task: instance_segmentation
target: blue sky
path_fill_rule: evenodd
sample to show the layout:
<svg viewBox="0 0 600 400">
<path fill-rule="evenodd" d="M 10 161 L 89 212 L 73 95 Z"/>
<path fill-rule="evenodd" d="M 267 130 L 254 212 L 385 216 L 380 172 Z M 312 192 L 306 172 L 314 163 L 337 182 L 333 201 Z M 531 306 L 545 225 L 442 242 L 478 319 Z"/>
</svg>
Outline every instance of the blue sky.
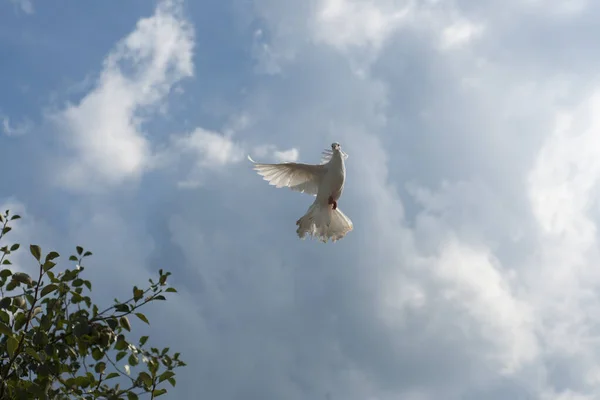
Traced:
<svg viewBox="0 0 600 400">
<path fill-rule="evenodd" d="M 95 252 L 88 269 L 101 302 L 126 293 L 161 268 L 171 270 L 180 294 L 150 310 L 152 341 L 181 352 L 188 363 L 169 399 L 344 399 L 349 400 L 510 399 L 581 400 L 600 398 L 600 281 L 598 236 L 600 159 L 600 84 L 596 43 L 600 5 L 587 0 L 465 1 L 436 0 L 184 1 L 173 0 L 82 3 L 0 0 L 0 161 L 3 173 L 0 205 L 25 217 L 12 233 L 14 242 L 33 243 L 67 254 L 78 244 Z M 252 169 L 245 156 L 268 162 L 295 160 L 316 163 L 332 141 L 338 141 L 349 155 L 347 185 L 339 205 L 353 221 L 355 229 L 335 245 L 297 240 L 294 223 L 312 201 L 308 196 L 268 186 Z M 16 268 L 27 270 L 33 267 L 26 253 L 16 257 Z"/>
</svg>

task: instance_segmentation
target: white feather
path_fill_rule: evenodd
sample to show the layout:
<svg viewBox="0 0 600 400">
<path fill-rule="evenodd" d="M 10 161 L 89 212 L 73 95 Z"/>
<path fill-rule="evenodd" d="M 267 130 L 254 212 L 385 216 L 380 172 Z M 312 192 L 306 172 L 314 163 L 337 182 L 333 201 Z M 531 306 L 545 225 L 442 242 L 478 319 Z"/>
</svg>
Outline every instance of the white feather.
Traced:
<svg viewBox="0 0 600 400">
<path fill-rule="evenodd" d="M 254 163 L 254 168 L 269 184 L 278 187 L 276 188 L 288 187 L 292 190 L 313 195 L 317 195 L 319 183 L 322 177 L 326 173 L 326 168 L 322 165 L 314 165 L 295 163 L 290 162 L 286 163 L 272 164 L 265 164 L 257 163 L 248 155 L 249 160 Z"/>
</svg>

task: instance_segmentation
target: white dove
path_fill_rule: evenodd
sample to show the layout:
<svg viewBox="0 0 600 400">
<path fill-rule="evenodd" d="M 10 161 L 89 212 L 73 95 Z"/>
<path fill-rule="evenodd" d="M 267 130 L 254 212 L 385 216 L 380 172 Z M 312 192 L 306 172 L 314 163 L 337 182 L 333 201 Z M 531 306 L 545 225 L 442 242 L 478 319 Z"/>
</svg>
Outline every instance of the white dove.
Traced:
<svg viewBox="0 0 600 400">
<path fill-rule="evenodd" d="M 265 164 L 257 163 L 248 156 L 249 160 L 254 164 L 254 169 L 267 181 L 278 188 L 288 187 L 292 190 L 309 194 L 317 197 L 306 213 L 296 222 L 298 235 L 302 240 L 308 234 L 325 242 L 330 239 L 334 242 L 342 238 L 353 229 L 353 222 L 337 207 L 337 202 L 341 197 L 344 187 L 346 171 L 344 160 L 349 156 L 342 151 L 339 143 L 333 143 L 330 150 L 324 150 L 321 165 L 314 165 L 290 162 L 275 164 Z"/>
</svg>

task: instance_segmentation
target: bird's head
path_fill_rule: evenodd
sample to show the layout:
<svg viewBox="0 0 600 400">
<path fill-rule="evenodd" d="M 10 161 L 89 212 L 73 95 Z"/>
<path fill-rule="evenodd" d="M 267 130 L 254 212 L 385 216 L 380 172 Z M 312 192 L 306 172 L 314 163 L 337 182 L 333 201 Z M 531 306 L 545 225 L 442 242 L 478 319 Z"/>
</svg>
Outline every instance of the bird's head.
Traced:
<svg viewBox="0 0 600 400">
<path fill-rule="evenodd" d="M 335 142 L 333 143 L 332 143 L 331 147 L 333 151 L 337 151 L 341 150 L 341 145 L 339 143 Z"/>
</svg>

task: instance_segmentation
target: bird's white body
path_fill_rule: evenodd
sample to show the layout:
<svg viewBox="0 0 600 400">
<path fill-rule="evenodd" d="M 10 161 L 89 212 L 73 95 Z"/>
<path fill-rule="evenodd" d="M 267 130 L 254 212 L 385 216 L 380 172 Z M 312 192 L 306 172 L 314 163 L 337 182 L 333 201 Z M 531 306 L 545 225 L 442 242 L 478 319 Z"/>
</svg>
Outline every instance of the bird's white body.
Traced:
<svg viewBox="0 0 600 400">
<path fill-rule="evenodd" d="M 346 154 L 342 152 L 339 144 L 333 143 L 331 151 L 325 151 L 324 164 L 314 165 L 296 163 L 264 164 L 255 163 L 255 169 L 272 185 L 279 187 L 288 187 L 293 190 L 307 193 L 316 196 L 315 200 L 306 213 L 296 223 L 298 237 L 303 238 L 307 235 L 317 238 L 324 242 L 330 240 L 335 241 L 340 239 L 353 229 L 352 221 L 336 206 L 343 192 L 346 174 L 345 163 Z M 250 161 L 254 162 L 249 156 Z"/>
<path fill-rule="evenodd" d="M 339 200 L 343 192 L 345 180 L 345 165 L 344 160 L 340 152 L 338 152 L 333 154 L 329 162 L 325 164 L 327 169 L 319 186 L 319 189 L 315 201 L 320 203 L 328 204 L 329 197 L 332 197 L 334 201 Z"/>
</svg>

